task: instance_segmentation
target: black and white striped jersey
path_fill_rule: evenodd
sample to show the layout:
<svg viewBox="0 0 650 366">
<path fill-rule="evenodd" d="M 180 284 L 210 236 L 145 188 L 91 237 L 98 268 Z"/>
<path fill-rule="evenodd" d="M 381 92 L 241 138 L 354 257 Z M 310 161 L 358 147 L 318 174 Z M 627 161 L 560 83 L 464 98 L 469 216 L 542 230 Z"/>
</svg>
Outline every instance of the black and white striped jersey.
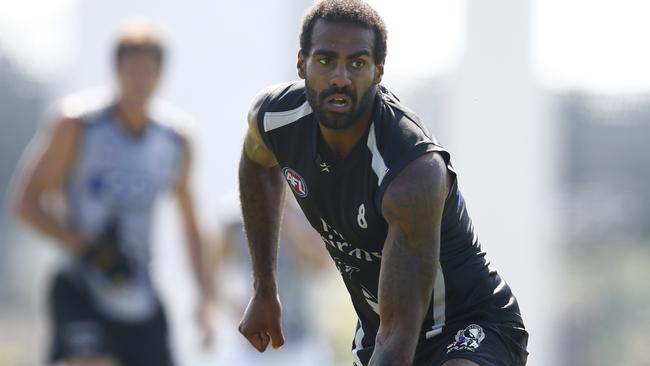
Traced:
<svg viewBox="0 0 650 366">
<path fill-rule="evenodd" d="M 396 97 L 381 86 L 375 103 L 372 121 L 364 136 L 343 160 L 329 161 L 318 154 L 319 127 L 305 95 L 304 82 L 291 82 L 268 89 L 257 97 L 262 99 L 257 119 L 260 133 L 268 148 L 275 154 L 282 172 L 301 208 L 311 224 L 320 234 L 344 281 L 359 319 L 353 347 L 353 352 L 358 363 L 365 365 L 372 351 L 379 324 L 377 293 L 382 251 L 388 230 L 388 226 L 381 213 L 382 196 L 390 183 L 409 162 L 426 153 L 437 152 L 443 156 L 454 180 L 445 204 L 442 220 L 440 258 L 439 263 L 430 263 L 438 270 L 429 308 L 421 328 L 420 341 L 439 335 L 446 324 L 468 320 L 488 320 L 516 324 L 523 327 L 517 303 L 508 286 L 490 266 L 475 234 L 450 161 L 450 154 L 439 145 L 416 115 L 404 108 Z"/>
</svg>

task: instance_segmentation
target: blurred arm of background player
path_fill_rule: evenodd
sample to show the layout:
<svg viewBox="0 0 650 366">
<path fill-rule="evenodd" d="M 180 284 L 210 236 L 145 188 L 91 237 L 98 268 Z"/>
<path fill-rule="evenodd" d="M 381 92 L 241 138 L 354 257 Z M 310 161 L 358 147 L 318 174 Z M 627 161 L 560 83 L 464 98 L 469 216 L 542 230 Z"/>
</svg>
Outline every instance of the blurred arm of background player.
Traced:
<svg viewBox="0 0 650 366">
<path fill-rule="evenodd" d="M 324 275 L 330 261 L 326 250 L 322 244 L 322 240 L 316 231 L 312 229 L 295 200 L 287 199 L 281 226 L 282 239 L 280 246 L 285 248 L 285 254 L 290 260 L 290 265 L 296 267 L 300 274 Z M 220 233 L 214 237 L 209 247 L 211 251 L 208 256 L 209 266 L 209 272 L 216 274 L 228 265 L 234 263 L 247 268 L 249 263 L 248 254 L 240 250 L 242 231 L 239 210 L 239 203 L 237 203 L 237 217 L 227 217 L 220 229 Z M 217 298 L 220 304 L 233 311 L 239 316 L 243 313 L 249 300 L 247 294 L 244 302 L 237 296 L 227 292 L 225 286 L 216 285 L 218 292 Z M 217 281 L 223 274 L 216 276 Z M 251 270 L 246 268 L 247 273 Z"/>
<path fill-rule="evenodd" d="M 298 266 L 306 273 L 312 273 L 326 268 L 328 264 L 332 263 L 326 250 L 322 244 L 322 241 L 316 230 L 311 227 L 308 221 L 302 212 L 295 199 L 289 198 L 287 201 L 281 226 L 282 240 L 282 246 L 286 248 L 289 256 L 292 258 L 291 264 Z M 286 191 L 289 192 L 288 186 Z"/>
<path fill-rule="evenodd" d="M 69 172 L 75 157 L 81 122 L 78 118 L 61 113 L 53 122 L 44 126 L 31 143 L 25 155 L 21 171 L 17 172 L 15 204 L 16 214 L 27 223 L 36 229 L 50 237 L 55 239 L 60 246 L 73 255 L 80 255 L 87 247 L 88 240 L 72 229 L 62 213 L 53 211 L 53 204 L 61 195 L 62 186 Z"/>
<path fill-rule="evenodd" d="M 199 231 L 195 214 L 194 198 L 191 191 L 190 182 L 192 159 L 192 148 L 190 140 L 184 136 L 184 157 L 178 183 L 175 188 L 175 191 L 183 221 L 188 253 L 197 283 L 199 287 L 199 294 L 200 298 L 196 315 L 199 327 L 202 332 L 202 345 L 207 348 L 212 345 L 214 339 L 213 312 L 216 305 L 216 295 L 214 283 L 209 270 L 208 256 L 204 255 L 206 248 L 203 244 Z"/>
<path fill-rule="evenodd" d="M 281 305 L 278 294 L 276 272 L 279 230 L 285 198 L 284 181 L 274 155 L 265 145 L 260 135 L 257 125 L 257 116 L 263 97 L 257 97 L 248 115 L 249 128 L 245 138 L 244 147 L 239 168 L 239 183 L 242 211 L 252 262 L 254 286 L 254 292 L 239 326 L 239 330 L 258 351 L 263 352 L 271 341 L 273 347 L 278 348 L 285 343 L 281 328 Z"/>
</svg>

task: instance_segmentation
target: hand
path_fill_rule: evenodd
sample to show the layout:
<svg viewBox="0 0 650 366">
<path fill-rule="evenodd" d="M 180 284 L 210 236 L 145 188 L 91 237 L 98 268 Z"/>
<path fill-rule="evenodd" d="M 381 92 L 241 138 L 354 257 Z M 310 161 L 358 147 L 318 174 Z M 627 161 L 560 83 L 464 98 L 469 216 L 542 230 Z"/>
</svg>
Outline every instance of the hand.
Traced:
<svg viewBox="0 0 650 366">
<path fill-rule="evenodd" d="M 133 271 L 126 255 L 120 246 L 118 229 L 115 222 L 111 222 L 106 228 L 103 233 L 89 244 L 81 255 L 82 260 L 87 264 L 101 271 L 111 282 L 118 283 L 122 283 L 130 280 L 133 275 Z"/>
<path fill-rule="evenodd" d="M 214 343 L 214 311 L 216 307 L 216 299 L 214 295 L 208 295 L 204 294 L 199 302 L 196 317 L 197 323 L 199 330 L 201 333 L 201 345 L 203 349 L 210 349 Z"/>
<path fill-rule="evenodd" d="M 270 340 L 274 349 L 281 347 L 284 343 L 284 339 L 281 327 L 281 304 L 276 291 L 274 293 L 266 295 L 256 294 L 252 297 L 246 309 L 239 326 L 240 333 L 260 352 L 265 352 Z"/>
</svg>

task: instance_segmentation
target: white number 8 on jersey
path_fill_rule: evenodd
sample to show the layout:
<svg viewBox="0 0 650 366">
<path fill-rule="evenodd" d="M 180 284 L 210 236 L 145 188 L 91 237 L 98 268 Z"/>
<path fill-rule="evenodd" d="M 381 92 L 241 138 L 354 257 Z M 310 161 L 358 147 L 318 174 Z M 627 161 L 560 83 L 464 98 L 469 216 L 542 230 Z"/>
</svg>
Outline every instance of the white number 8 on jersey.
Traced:
<svg viewBox="0 0 650 366">
<path fill-rule="evenodd" d="M 361 204 L 359 207 L 357 219 L 358 224 L 361 228 L 366 229 L 368 228 L 367 222 L 365 218 L 365 208 L 364 204 Z"/>
</svg>

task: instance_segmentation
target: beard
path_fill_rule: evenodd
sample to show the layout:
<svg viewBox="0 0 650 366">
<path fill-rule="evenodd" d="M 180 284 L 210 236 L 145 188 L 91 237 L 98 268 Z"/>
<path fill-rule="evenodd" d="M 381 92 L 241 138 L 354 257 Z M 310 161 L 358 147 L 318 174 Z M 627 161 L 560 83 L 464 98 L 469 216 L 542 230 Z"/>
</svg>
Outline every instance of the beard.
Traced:
<svg viewBox="0 0 650 366">
<path fill-rule="evenodd" d="M 371 106 L 374 100 L 378 87 L 374 84 L 370 85 L 363 93 L 357 104 L 357 98 L 350 88 L 343 88 L 331 87 L 318 94 L 311 86 L 306 78 L 305 83 L 306 97 L 315 115 L 317 121 L 325 127 L 331 129 L 336 129 L 336 130 L 348 128 L 357 122 Z M 346 95 L 350 98 L 351 108 L 347 113 L 336 113 L 327 111 L 324 105 L 328 97 L 335 94 L 342 94 Z"/>
</svg>

